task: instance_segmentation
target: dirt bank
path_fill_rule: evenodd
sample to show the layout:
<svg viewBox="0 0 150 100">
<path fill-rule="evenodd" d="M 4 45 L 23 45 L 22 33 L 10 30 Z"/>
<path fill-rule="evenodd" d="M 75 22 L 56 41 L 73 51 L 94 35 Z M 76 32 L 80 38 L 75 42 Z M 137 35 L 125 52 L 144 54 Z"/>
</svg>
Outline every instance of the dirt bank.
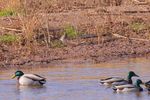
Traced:
<svg viewBox="0 0 150 100">
<path fill-rule="evenodd" d="M 45 44 L 39 43 L 33 43 L 31 40 L 29 44 L 25 44 L 22 40 L 19 44 L 15 43 L 8 44 L 6 43 L 0 43 L 0 64 L 1 68 L 5 67 L 18 66 L 28 66 L 47 65 L 51 65 L 66 64 L 70 63 L 75 64 L 108 62 L 114 60 L 125 58 L 140 57 L 148 57 L 150 53 L 150 25 L 149 27 L 150 19 L 150 10 L 149 5 L 129 5 L 101 7 L 96 5 L 93 7 L 81 7 L 66 9 L 62 9 L 56 8 L 48 13 L 41 13 L 38 15 L 46 15 L 48 19 L 47 19 L 49 30 L 51 34 L 46 36 L 48 37 L 53 36 L 55 40 L 59 41 L 60 36 L 64 35 L 64 26 L 69 25 L 73 26 L 80 34 L 75 38 L 71 39 L 67 37 L 63 46 L 59 44 L 56 46 L 48 46 Z M 7 33 L 12 34 L 19 36 L 23 36 L 26 34 L 22 32 L 22 24 L 19 18 L 16 16 L 14 17 L 6 17 L 0 18 L 0 33 L 3 34 Z M 44 36 L 41 32 L 36 30 L 36 34 L 40 34 Z M 39 40 L 43 41 L 41 36 Z M 41 17 L 42 19 L 46 17 Z M 28 25 L 30 26 L 32 22 Z M 59 34 L 56 36 L 54 35 Z"/>
<path fill-rule="evenodd" d="M 28 66 L 45 65 L 49 65 L 67 64 L 71 63 L 74 64 L 93 63 L 110 62 L 108 61 L 115 60 L 124 58 L 141 57 L 149 57 L 150 51 L 150 42 L 146 42 L 133 40 L 123 39 L 117 39 L 101 44 L 91 44 L 75 46 L 71 46 L 60 48 L 51 48 L 51 49 L 44 47 L 36 47 L 35 51 L 37 52 L 33 51 L 29 53 L 28 52 L 26 48 L 22 48 L 19 50 L 14 51 L 14 49 L 10 48 L 2 52 L 1 50 L 1 58 L 3 55 L 3 61 L 1 61 L 1 65 L 5 67 L 8 66 Z"/>
</svg>

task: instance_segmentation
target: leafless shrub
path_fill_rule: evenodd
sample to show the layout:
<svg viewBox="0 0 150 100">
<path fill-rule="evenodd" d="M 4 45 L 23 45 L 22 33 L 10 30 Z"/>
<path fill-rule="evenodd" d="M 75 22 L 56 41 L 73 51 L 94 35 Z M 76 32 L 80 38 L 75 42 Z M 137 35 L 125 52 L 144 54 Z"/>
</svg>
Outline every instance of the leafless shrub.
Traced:
<svg viewBox="0 0 150 100">
<path fill-rule="evenodd" d="M 34 43 L 36 43 L 35 37 L 37 33 L 37 30 L 42 29 L 44 26 L 47 29 L 44 34 L 45 40 L 48 46 L 50 43 L 50 38 L 49 31 L 48 16 L 46 14 L 48 10 L 49 2 L 49 0 L 40 0 L 36 1 L 32 0 L 20 0 L 20 9 L 18 13 L 18 16 L 20 19 L 22 26 L 21 25 L 23 32 L 24 36 L 24 40 L 25 39 L 27 44 Z"/>
<path fill-rule="evenodd" d="M 121 5 L 123 0 L 100 0 L 101 5 L 104 6 L 120 6 Z"/>
</svg>

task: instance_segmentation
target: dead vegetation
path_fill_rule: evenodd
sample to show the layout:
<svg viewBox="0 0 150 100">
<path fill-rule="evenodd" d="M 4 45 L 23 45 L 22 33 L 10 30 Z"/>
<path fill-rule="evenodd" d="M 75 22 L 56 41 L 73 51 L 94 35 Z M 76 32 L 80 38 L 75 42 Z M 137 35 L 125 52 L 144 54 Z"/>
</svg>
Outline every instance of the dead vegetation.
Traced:
<svg viewBox="0 0 150 100">
<path fill-rule="evenodd" d="M 25 48 L 23 56 L 24 57 L 31 55 L 37 54 L 37 49 L 44 47 L 53 49 L 54 48 L 62 48 L 68 46 L 74 47 L 82 45 L 97 44 L 102 44 L 113 41 L 119 38 L 138 41 L 149 41 L 150 35 L 150 24 L 149 26 L 150 18 L 149 19 L 150 12 L 149 1 L 145 0 L 92 0 L 94 1 L 88 0 L 10 0 L 10 3 L 6 0 L 0 0 L 0 32 L 2 35 L 0 38 L 0 43 L 3 48 L 7 47 L 6 48 L 6 52 L 9 47 L 15 47 L 15 51 L 19 47 L 17 54 L 22 53 L 18 51 Z M 15 36 L 9 36 L 9 34 L 15 34 Z M 17 41 L 17 43 L 15 40 L 17 36 Z M 10 61 L 14 58 L 7 60 Z M 9 40 L 11 43 L 8 43 Z M 11 42 L 15 41 L 14 43 Z"/>
<path fill-rule="evenodd" d="M 52 44 L 53 46 L 53 41 L 59 40 L 59 39 L 64 33 L 64 32 L 69 29 L 66 29 L 68 25 L 74 27 L 75 31 L 79 33 L 96 34 L 98 35 L 98 44 L 99 42 L 104 40 L 103 38 L 103 34 L 112 34 L 114 30 L 114 27 L 112 31 L 112 25 L 113 25 L 118 22 L 122 23 L 120 20 L 122 20 L 121 17 L 125 15 L 123 14 L 119 10 L 119 14 L 114 16 L 113 11 L 109 10 L 109 7 L 115 8 L 115 6 L 120 6 L 118 7 L 121 11 L 122 7 L 129 7 L 125 5 L 131 4 L 134 5 L 135 0 L 132 1 L 128 0 L 96 0 L 92 1 L 88 0 L 76 0 L 72 1 L 66 0 L 36 0 L 38 1 L 30 0 L 12 0 L 8 3 L 5 3 L 8 1 L 4 0 L 1 0 L 0 4 L 4 6 L 1 7 L 3 14 L 2 12 L 2 16 L 13 16 L 19 20 L 19 24 L 17 28 L 19 28 L 20 29 L 15 29 L 7 27 L 0 27 L 3 30 L 22 33 L 21 34 L 22 36 L 22 40 L 20 44 L 26 45 L 30 44 L 34 44 L 37 45 L 37 43 L 45 44 L 47 47 L 51 47 Z M 135 29 L 133 31 L 138 30 L 139 27 L 145 27 L 145 25 L 141 26 L 142 25 L 137 26 L 138 22 L 133 25 L 128 25 Z M 78 36 L 71 33 L 73 33 L 72 29 L 71 31 L 68 31 L 67 35 L 73 35 L 70 37 L 76 37 Z M 81 13 L 83 12 L 74 9 L 81 9 L 85 10 L 83 15 Z M 99 21 L 95 20 L 95 19 L 98 14 L 100 16 Z M 14 11 L 11 13 L 15 13 L 15 15 L 10 15 L 9 10 Z M 82 20 L 83 16 L 84 17 L 84 13 L 87 19 Z M 140 0 L 137 2 L 147 2 L 148 4 L 148 1 L 140 1 Z M 10 22 L 12 22 L 12 18 L 8 18 Z M 59 12 L 61 13 L 57 15 L 58 11 Z M 120 16 L 119 21 L 117 20 Z M 93 10 L 93 8 L 97 8 L 96 9 Z M 67 20 L 66 18 L 62 16 L 66 16 Z M 127 22 L 127 24 L 131 24 L 129 23 Z M 115 30 L 119 31 L 117 29 L 117 28 Z M 149 7 L 148 10 L 146 11 L 149 11 Z M 120 27 L 123 28 L 124 30 L 124 27 Z M 90 9 L 92 10 L 87 10 Z M 107 35 L 110 36 L 112 35 Z"/>
</svg>

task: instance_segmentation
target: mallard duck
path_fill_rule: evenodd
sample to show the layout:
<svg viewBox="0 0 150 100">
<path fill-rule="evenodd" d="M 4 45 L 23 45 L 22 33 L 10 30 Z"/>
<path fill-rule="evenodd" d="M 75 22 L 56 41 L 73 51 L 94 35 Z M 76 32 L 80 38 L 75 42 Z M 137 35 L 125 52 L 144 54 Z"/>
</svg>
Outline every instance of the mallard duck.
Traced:
<svg viewBox="0 0 150 100">
<path fill-rule="evenodd" d="M 150 81 L 149 81 L 145 83 L 145 85 L 149 92 L 150 90 Z"/>
<path fill-rule="evenodd" d="M 133 72 L 134 71 L 129 71 L 127 78 L 128 79 L 124 79 L 119 77 L 112 77 L 104 79 L 101 79 L 100 82 L 101 84 L 108 85 L 119 85 L 128 84 L 132 84 L 132 77 L 140 77 Z"/>
<path fill-rule="evenodd" d="M 123 85 L 113 86 L 113 90 L 117 92 L 125 92 L 138 91 L 138 92 L 143 91 L 143 89 L 140 85 L 144 83 L 139 79 L 137 79 L 135 85 L 129 84 Z"/>
<path fill-rule="evenodd" d="M 34 86 L 37 85 L 42 85 L 46 83 L 46 78 L 40 76 L 36 74 L 25 74 L 21 71 L 16 71 L 14 75 L 13 74 L 12 78 L 18 77 L 18 81 L 20 85 Z"/>
</svg>

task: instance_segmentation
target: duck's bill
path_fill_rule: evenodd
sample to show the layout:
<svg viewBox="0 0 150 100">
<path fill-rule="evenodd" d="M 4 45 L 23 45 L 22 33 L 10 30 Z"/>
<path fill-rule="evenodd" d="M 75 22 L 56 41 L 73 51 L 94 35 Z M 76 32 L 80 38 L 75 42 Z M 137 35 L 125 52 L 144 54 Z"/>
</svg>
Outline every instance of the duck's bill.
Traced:
<svg viewBox="0 0 150 100">
<path fill-rule="evenodd" d="M 12 79 L 16 77 L 16 75 L 14 75 L 11 77 Z"/>
<path fill-rule="evenodd" d="M 139 76 L 135 74 L 134 76 L 136 77 L 140 77 Z"/>
</svg>

